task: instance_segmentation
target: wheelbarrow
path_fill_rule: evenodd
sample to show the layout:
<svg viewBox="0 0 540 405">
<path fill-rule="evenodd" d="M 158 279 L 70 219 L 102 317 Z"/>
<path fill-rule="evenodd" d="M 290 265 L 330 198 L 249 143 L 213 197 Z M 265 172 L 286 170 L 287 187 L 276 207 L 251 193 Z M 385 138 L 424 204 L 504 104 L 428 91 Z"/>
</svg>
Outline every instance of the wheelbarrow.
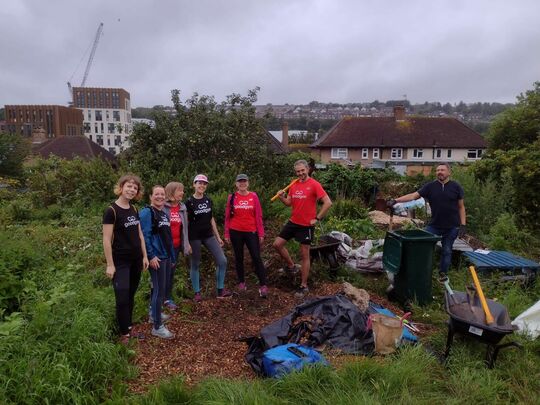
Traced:
<svg viewBox="0 0 540 405">
<path fill-rule="evenodd" d="M 450 353 L 454 335 L 457 333 L 483 343 L 487 344 L 487 348 L 485 358 L 485 362 L 488 368 L 492 369 L 500 350 L 509 347 L 523 348 L 518 342 L 511 342 L 500 344 L 498 343 L 507 335 L 512 334 L 516 327 L 512 324 L 506 307 L 499 303 L 489 299 L 486 300 L 488 306 L 495 321 L 490 325 L 486 323 L 484 311 L 481 306 L 480 299 L 473 288 L 474 293 L 470 293 L 454 291 L 450 294 L 449 290 L 445 292 L 445 303 L 446 311 L 450 318 L 448 321 L 448 333 L 444 358 L 447 359 Z"/>
<path fill-rule="evenodd" d="M 330 235 L 323 235 L 319 237 L 316 245 L 310 247 L 310 256 L 311 260 L 324 260 L 327 262 L 331 276 L 335 276 L 339 267 L 337 256 L 337 249 L 342 242 Z"/>
</svg>

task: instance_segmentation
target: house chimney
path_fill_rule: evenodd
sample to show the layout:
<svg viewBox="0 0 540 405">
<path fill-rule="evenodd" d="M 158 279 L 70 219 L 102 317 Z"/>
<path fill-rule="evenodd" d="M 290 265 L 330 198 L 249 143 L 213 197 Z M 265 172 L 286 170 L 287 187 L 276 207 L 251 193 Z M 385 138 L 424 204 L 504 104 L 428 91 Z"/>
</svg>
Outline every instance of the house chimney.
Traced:
<svg viewBox="0 0 540 405">
<path fill-rule="evenodd" d="M 288 132 L 288 122 L 284 121 L 282 124 L 282 145 L 285 150 L 288 150 L 289 139 Z"/>
<path fill-rule="evenodd" d="M 398 121 L 404 121 L 405 119 L 405 107 L 402 105 L 397 105 L 393 108 L 395 120 Z"/>
</svg>

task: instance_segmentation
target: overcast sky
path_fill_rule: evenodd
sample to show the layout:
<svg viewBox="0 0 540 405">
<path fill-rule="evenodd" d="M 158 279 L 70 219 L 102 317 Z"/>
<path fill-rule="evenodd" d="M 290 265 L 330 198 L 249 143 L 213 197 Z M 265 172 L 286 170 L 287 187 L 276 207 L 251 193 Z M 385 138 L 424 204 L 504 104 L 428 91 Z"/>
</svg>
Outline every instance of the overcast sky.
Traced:
<svg viewBox="0 0 540 405">
<path fill-rule="evenodd" d="M 86 85 L 94 87 L 121 87 L 130 92 L 133 106 L 170 105 L 170 89 L 180 89 L 183 99 L 195 92 L 216 96 L 219 101 L 232 92 L 245 94 L 249 88 L 261 87 L 258 104 L 305 103 L 313 100 L 339 103 L 407 98 L 414 103 L 427 101 L 456 102 L 493 101 L 514 103 L 516 95 L 531 88 L 540 78 L 540 1 L 458 0 L 440 1 L 348 0 L 237 0 L 155 0 L 3 0 L 0 7 L 0 104 L 66 104 L 69 98 L 66 81 L 80 86 L 93 39 L 100 22 L 105 24 Z"/>
</svg>

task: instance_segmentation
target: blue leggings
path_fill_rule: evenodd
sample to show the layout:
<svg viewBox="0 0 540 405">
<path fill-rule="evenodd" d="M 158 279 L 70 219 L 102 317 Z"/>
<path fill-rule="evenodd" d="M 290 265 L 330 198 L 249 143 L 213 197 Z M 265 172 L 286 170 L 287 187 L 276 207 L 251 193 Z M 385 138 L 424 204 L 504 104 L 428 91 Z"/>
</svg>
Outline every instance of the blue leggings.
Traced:
<svg viewBox="0 0 540 405">
<path fill-rule="evenodd" d="M 152 285 L 151 308 L 151 313 L 154 323 L 154 328 L 158 330 L 162 323 L 161 318 L 162 305 L 164 301 L 165 292 L 167 281 L 167 277 L 169 276 L 171 267 L 171 262 L 169 258 L 161 259 L 159 269 L 149 268 Z"/>
<path fill-rule="evenodd" d="M 192 249 L 190 276 L 194 292 L 200 292 L 200 272 L 199 272 L 201 257 L 201 246 L 204 245 L 214 257 L 217 266 L 216 279 L 216 283 L 217 289 L 223 289 L 227 264 L 227 260 L 222 249 L 214 235 L 210 237 L 202 240 L 197 239 L 189 241 Z"/>
</svg>

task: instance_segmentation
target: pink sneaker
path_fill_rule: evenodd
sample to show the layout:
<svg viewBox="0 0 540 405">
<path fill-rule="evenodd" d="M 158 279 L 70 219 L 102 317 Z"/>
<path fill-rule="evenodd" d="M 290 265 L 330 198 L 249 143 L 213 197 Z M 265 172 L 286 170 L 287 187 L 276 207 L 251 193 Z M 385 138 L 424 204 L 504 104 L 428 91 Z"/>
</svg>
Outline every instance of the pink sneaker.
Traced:
<svg viewBox="0 0 540 405">
<path fill-rule="evenodd" d="M 196 292 L 194 296 L 194 298 L 193 298 L 196 303 L 200 303 L 202 301 L 202 297 L 200 293 L 201 292 Z"/>
<path fill-rule="evenodd" d="M 239 283 L 237 287 L 239 291 L 241 291 L 242 292 L 247 290 L 247 286 L 246 286 L 245 282 L 240 282 L 242 283 Z"/>
<path fill-rule="evenodd" d="M 267 298 L 268 294 L 268 287 L 265 285 L 264 285 L 259 288 L 259 293 L 260 297 L 265 298 Z"/>
</svg>

